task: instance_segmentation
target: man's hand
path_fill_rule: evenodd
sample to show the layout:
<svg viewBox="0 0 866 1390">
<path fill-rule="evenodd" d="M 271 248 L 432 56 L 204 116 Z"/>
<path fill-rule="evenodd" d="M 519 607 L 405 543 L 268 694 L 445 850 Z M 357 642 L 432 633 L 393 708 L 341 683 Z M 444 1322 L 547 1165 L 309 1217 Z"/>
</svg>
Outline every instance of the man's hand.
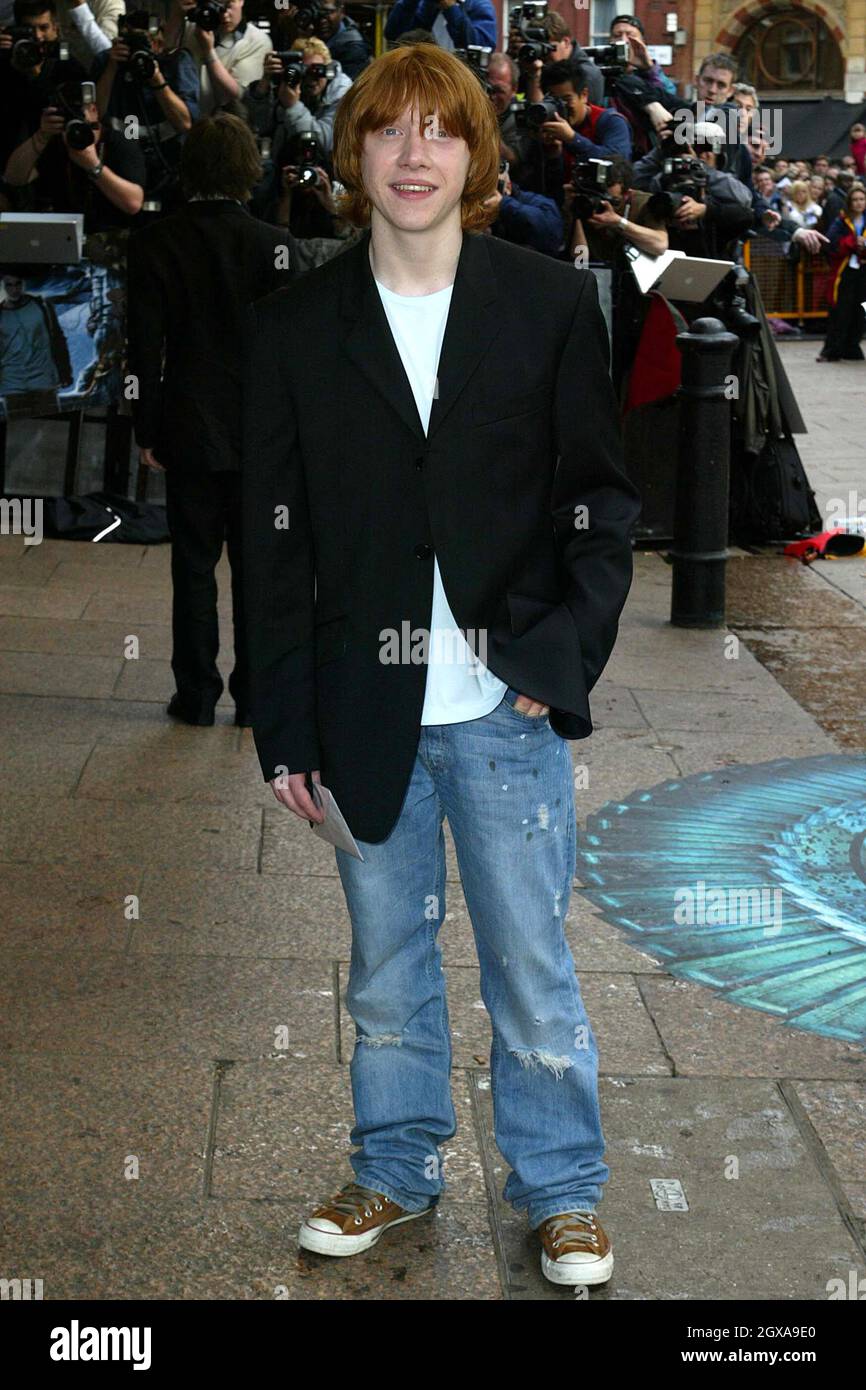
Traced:
<svg viewBox="0 0 866 1390">
<path fill-rule="evenodd" d="M 282 60 L 275 55 L 271 50 L 265 54 L 262 76 L 255 85 L 256 93 L 260 96 L 265 96 L 273 85 L 271 80 L 274 75 L 282 73 L 283 67 Z"/>
<path fill-rule="evenodd" d="M 306 787 L 306 772 L 278 776 L 270 782 L 275 796 L 283 805 L 301 819 L 311 820 L 320 825 L 325 819 L 324 808 L 317 807 Z M 310 771 L 311 780 L 317 784 L 321 783 L 320 771 Z"/>
<path fill-rule="evenodd" d="M 606 200 L 602 200 L 602 211 L 592 214 L 589 219 L 591 225 L 599 227 L 618 227 L 621 220 L 621 215 L 614 210 L 610 202 Z"/>
<path fill-rule="evenodd" d="M 825 245 L 829 244 L 829 238 L 815 229 L 802 227 L 796 229 L 792 236 L 792 242 L 801 242 L 810 253 L 815 254 L 819 253 Z"/>
<path fill-rule="evenodd" d="M 654 101 L 647 104 L 644 109 L 645 113 L 649 115 L 653 128 L 658 133 L 664 131 L 673 120 L 673 114 L 659 102 Z"/>
<path fill-rule="evenodd" d="M 334 200 L 331 182 L 326 170 L 314 165 L 321 181 L 310 190 L 326 210 L 335 215 L 337 210 Z"/>
<path fill-rule="evenodd" d="M 195 42 L 203 59 L 209 53 L 213 51 L 215 46 L 215 36 L 214 32 L 200 28 L 199 26 L 194 26 L 193 33 Z"/>
<path fill-rule="evenodd" d="M 99 163 L 99 158 L 95 143 L 82 150 L 77 150 L 69 146 L 68 139 L 64 133 L 64 141 L 69 159 L 79 167 L 85 169 L 96 168 Z"/>
<path fill-rule="evenodd" d="M 129 43 L 121 37 L 116 37 L 112 42 L 106 66 L 115 67 L 128 61 L 131 50 Z"/>
<path fill-rule="evenodd" d="M 145 466 L 155 471 L 165 471 L 164 466 L 157 461 L 152 448 L 139 448 L 139 462 L 140 466 Z"/>
<path fill-rule="evenodd" d="M 290 109 L 301 100 L 301 84 L 299 78 L 295 85 L 291 85 L 288 81 L 281 82 L 278 88 L 278 102 L 286 109 Z"/>
<path fill-rule="evenodd" d="M 564 142 L 571 142 L 574 138 L 575 132 L 572 126 L 562 117 L 556 117 L 541 124 L 540 130 L 549 134 Z"/>
<path fill-rule="evenodd" d="M 762 215 L 761 219 L 764 226 L 767 230 L 773 230 L 778 226 L 781 221 L 781 217 L 779 213 L 772 209 L 767 209 Z"/>
<path fill-rule="evenodd" d="M 548 713 L 550 707 L 523 694 L 519 694 L 515 700 L 514 708 L 525 714 L 533 716 L 540 717 Z M 526 702 L 521 706 L 520 701 Z"/>
<path fill-rule="evenodd" d="M 630 36 L 627 41 L 630 47 L 630 58 L 635 68 L 639 71 L 644 71 L 652 68 L 652 60 L 649 54 L 645 40 L 636 36 Z"/>
<path fill-rule="evenodd" d="M 702 218 L 706 215 L 707 209 L 705 204 L 698 202 L 686 195 L 675 213 L 675 221 L 682 227 L 691 228 Z"/>
<path fill-rule="evenodd" d="M 65 118 L 57 107 L 46 107 L 41 114 L 39 131 L 45 143 L 54 136 L 63 132 L 65 125 Z"/>
</svg>

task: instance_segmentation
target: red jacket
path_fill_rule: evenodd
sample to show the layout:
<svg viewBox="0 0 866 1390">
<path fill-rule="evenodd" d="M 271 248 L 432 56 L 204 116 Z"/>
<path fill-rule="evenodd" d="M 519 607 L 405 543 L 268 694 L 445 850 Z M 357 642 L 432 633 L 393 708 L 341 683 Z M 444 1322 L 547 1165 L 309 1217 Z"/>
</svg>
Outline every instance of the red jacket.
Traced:
<svg viewBox="0 0 866 1390">
<path fill-rule="evenodd" d="M 830 299 L 833 304 L 837 303 L 839 286 L 842 274 L 849 263 L 852 254 L 857 254 L 857 233 L 853 223 L 845 212 L 841 212 L 829 229 L 830 244 L 828 251 L 830 262 L 830 279 L 831 287 Z M 866 256 L 860 256 L 861 265 L 866 265 Z"/>
</svg>

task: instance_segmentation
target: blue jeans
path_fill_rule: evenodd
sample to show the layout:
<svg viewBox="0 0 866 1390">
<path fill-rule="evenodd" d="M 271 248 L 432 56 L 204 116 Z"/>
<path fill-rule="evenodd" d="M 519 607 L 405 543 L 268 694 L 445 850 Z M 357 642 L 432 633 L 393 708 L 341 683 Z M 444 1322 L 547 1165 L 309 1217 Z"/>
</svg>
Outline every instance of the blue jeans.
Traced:
<svg viewBox="0 0 866 1390">
<path fill-rule="evenodd" d="M 496 1143 L 511 1170 L 502 1195 L 536 1227 L 547 1217 L 579 1207 L 595 1208 L 607 1178 L 597 1087 L 598 1055 L 563 929 L 575 869 L 576 833 L 572 766 L 567 742 L 552 730 L 548 718 L 523 714 L 513 707 L 517 692 L 509 687 L 498 707 L 484 717 L 454 724 L 422 726 L 415 764 L 398 821 L 383 843 L 358 842 L 365 862 L 335 850 L 352 926 L 351 964 L 346 999 L 356 1032 L 351 1071 L 355 1117 L 351 1161 L 357 1181 L 379 1191 L 407 1210 L 420 1211 L 435 1202 L 446 1188 L 438 1146 L 455 1135 L 457 1124 L 450 1090 L 451 1048 L 446 992 L 437 937 L 445 912 L 445 852 L 443 817 L 448 817 L 480 963 L 481 994 L 492 1023 L 491 1078 Z"/>
</svg>

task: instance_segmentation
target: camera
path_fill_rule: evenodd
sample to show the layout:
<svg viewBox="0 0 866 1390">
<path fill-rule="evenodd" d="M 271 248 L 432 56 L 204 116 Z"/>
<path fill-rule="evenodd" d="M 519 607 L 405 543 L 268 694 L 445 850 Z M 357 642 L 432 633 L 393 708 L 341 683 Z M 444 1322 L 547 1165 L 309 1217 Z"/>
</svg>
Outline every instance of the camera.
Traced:
<svg viewBox="0 0 866 1390">
<path fill-rule="evenodd" d="M 303 77 L 310 81 L 318 80 L 324 78 L 329 81 L 336 75 L 336 66 L 332 61 L 326 64 L 322 63 L 309 64 L 304 66 Z"/>
<path fill-rule="evenodd" d="M 314 133 L 310 131 L 300 133 L 294 147 L 296 153 L 297 163 L 283 166 L 283 170 L 294 169 L 298 171 L 298 187 L 305 188 L 314 188 L 323 186 L 323 182 L 316 166 L 320 161 L 320 152 Z"/>
<path fill-rule="evenodd" d="M 707 166 L 701 160 L 688 156 L 670 156 L 664 160 L 661 172 L 662 191 L 653 193 L 646 206 L 652 215 L 667 222 L 673 217 L 686 197 L 701 202 L 708 180 Z"/>
<path fill-rule="evenodd" d="M 197 0 L 195 6 L 186 12 L 185 18 L 204 31 L 214 33 L 218 30 L 225 16 L 226 5 L 219 0 Z"/>
<path fill-rule="evenodd" d="M 85 149 L 95 143 L 93 125 L 85 118 L 84 105 L 93 103 L 95 99 L 95 88 L 92 82 L 65 82 L 57 85 L 46 104 L 55 108 L 65 117 L 64 132 L 69 147 L 77 151 Z"/>
<path fill-rule="evenodd" d="M 539 102 L 518 102 L 514 108 L 518 126 L 537 129 L 543 124 L 559 116 L 568 119 L 568 105 L 564 98 L 557 97 L 546 93 Z"/>
<path fill-rule="evenodd" d="M 282 72 L 272 73 L 272 81 L 277 87 L 286 81 L 291 87 L 297 85 L 305 73 L 305 65 L 302 50 L 277 51 L 272 55 L 282 63 Z"/>
<path fill-rule="evenodd" d="M 299 8 L 295 17 L 298 27 L 302 30 L 308 30 L 314 28 L 321 18 L 321 12 L 320 5 L 314 0 L 307 0 Z"/>
<path fill-rule="evenodd" d="M 137 81 L 145 82 L 154 75 L 156 67 L 151 38 L 151 29 L 156 27 L 156 23 L 146 11 L 134 11 L 118 15 L 118 36 L 130 49 L 129 57 L 126 62 L 127 69 Z"/>
<path fill-rule="evenodd" d="M 33 29 L 26 25 L 12 25 L 4 30 L 12 39 L 12 47 L 10 53 L 10 64 L 19 73 L 28 73 L 41 64 L 50 53 L 58 48 L 56 41 L 52 42 L 40 40 L 35 34 Z M 63 60 L 69 55 L 64 44 L 59 55 Z"/>
<path fill-rule="evenodd" d="M 509 13 L 509 25 L 512 29 L 516 27 L 523 41 L 514 55 L 519 64 L 530 64 L 538 60 L 544 61 L 553 51 L 556 45 L 550 41 L 543 22 L 548 12 L 547 0 L 526 0 L 523 4 L 513 6 Z"/>
<path fill-rule="evenodd" d="M 612 160 L 590 158 L 576 163 L 572 173 L 572 184 L 575 190 L 573 209 L 575 216 L 582 221 L 601 211 L 603 201 L 608 199 L 608 190 Z"/>
<path fill-rule="evenodd" d="M 618 41 L 606 45 L 584 48 L 584 54 L 601 72 L 606 77 L 612 77 L 625 72 L 629 61 L 629 46 L 627 41 Z"/>
<path fill-rule="evenodd" d="M 493 50 L 481 45 L 467 45 L 467 48 L 454 48 L 454 56 L 471 69 L 479 79 L 487 94 L 491 95 L 493 88 L 487 79 L 490 55 Z"/>
</svg>

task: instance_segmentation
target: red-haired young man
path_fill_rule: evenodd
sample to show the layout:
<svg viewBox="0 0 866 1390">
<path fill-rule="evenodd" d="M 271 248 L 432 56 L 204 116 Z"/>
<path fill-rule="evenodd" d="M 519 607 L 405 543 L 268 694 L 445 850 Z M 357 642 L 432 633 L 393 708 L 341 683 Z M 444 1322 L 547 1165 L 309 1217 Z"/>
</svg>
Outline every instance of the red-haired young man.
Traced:
<svg viewBox="0 0 866 1390">
<path fill-rule="evenodd" d="M 499 141 L 494 107 L 471 71 L 452 55 L 424 42 L 388 52 L 368 66 L 340 104 L 335 123 L 335 173 L 346 189 L 343 211 L 364 233 L 350 250 L 252 307 L 246 327 L 244 527 L 255 740 L 263 773 L 281 802 L 301 820 L 321 820 L 306 775 L 331 789 L 364 858 L 335 850 L 353 931 L 347 1002 L 357 1032 L 352 1059 L 354 1179 L 304 1219 L 301 1246 L 336 1256 L 368 1249 L 388 1227 L 432 1211 L 445 1187 L 439 1151 L 457 1130 L 450 1088 L 451 1044 L 438 932 L 445 913 L 445 816 L 449 821 L 480 963 L 481 992 L 492 1022 L 491 1074 L 497 1144 L 511 1170 L 503 1194 L 540 1232 L 544 1273 L 559 1284 L 601 1283 L 610 1277 L 613 1253 L 595 1212 L 607 1177 L 597 1091 L 597 1050 L 563 931 L 575 866 L 575 811 L 569 742 L 592 732 L 588 695 L 609 657 L 632 574 L 630 533 L 640 502 L 623 470 L 606 332 L 591 274 L 485 234 L 498 175 Z"/>
</svg>

